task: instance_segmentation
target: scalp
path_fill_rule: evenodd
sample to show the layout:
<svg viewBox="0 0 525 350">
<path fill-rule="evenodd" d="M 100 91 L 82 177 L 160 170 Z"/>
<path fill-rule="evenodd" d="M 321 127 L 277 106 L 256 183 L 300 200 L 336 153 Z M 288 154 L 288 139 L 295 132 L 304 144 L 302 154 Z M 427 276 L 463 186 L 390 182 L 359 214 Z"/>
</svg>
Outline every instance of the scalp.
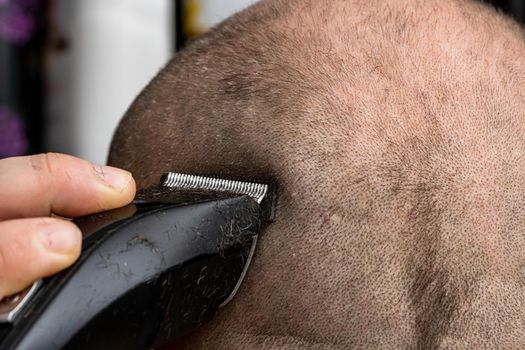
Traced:
<svg viewBox="0 0 525 350">
<path fill-rule="evenodd" d="M 524 339 L 523 263 L 525 258 L 524 215 L 525 186 L 520 179 L 524 176 L 525 46 L 523 30 L 511 20 L 478 3 L 466 1 L 408 0 L 384 1 L 264 1 L 224 22 L 176 56 L 135 101 L 115 134 L 109 162 L 133 171 L 140 188 L 154 183 L 164 170 L 241 176 L 274 177 L 280 182 L 279 218 L 263 235 L 254 264 L 235 302 L 208 327 L 188 340 L 188 348 L 204 347 L 243 348 L 249 347 L 304 348 L 304 343 L 317 348 L 392 348 L 521 347 Z"/>
</svg>

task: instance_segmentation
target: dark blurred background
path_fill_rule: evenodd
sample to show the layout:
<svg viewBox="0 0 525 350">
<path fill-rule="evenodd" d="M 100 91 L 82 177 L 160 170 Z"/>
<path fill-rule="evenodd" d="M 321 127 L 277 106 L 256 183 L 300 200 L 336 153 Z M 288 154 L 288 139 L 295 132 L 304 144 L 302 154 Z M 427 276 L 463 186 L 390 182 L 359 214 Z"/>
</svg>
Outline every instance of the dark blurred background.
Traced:
<svg viewBox="0 0 525 350">
<path fill-rule="evenodd" d="M 173 53 L 188 40 L 235 12 L 251 4 L 254 0 L 0 0 L 0 158 L 49 151 L 70 153 L 100 163 L 104 163 L 112 133 L 118 121 L 136 95 L 165 63 Z M 525 18 L 525 0 L 486 0 L 523 22 Z"/>
<path fill-rule="evenodd" d="M 491 0 L 486 2 L 490 3 L 506 12 L 513 16 L 517 19 L 521 21 L 522 23 L 525 22 L 525 0 Z"/>
</svg>

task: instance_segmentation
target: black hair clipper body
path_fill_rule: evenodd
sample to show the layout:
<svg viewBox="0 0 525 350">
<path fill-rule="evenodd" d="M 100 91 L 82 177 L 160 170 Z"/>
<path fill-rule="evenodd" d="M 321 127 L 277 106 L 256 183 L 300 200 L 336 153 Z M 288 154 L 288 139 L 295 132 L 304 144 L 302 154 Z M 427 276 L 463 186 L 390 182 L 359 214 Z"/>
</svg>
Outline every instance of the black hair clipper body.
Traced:
<svg viewBox="0 0 525 350">
<path fill-rule="evenodd" d="M 84 235 L 83 250 L 78 262 L 68 269 L 35 285 L 16 297 L 3 300 L 0 306 L 0 349 L 12 350 L 55 349 L 148 349 L 168 342 L 210 320 L 221 305 L 229 301 L 239 286 L 249 265 L 261 227 L 273 217 L 274 193 L 267 185 L 244 183 L 170 173 L 162 179 L 165 189 L 149 193 L 144 199 L 124 208 L 82 218 L 76 221 Z"/>
</svg>

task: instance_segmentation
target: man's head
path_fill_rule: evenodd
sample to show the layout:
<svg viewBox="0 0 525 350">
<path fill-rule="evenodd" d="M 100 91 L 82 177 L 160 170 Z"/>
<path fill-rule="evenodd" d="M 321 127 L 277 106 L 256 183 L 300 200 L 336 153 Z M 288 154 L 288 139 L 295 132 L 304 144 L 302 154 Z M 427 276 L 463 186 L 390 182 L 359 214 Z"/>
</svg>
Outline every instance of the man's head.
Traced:
<svg viewBox="0 0 525 350">
<path fill-rule="evenodd" d="M 521 179 L 525 174 L 525 34 L 516 23 L 477 3 L 447 0 L 344 1 L 340 0 L 300 1 L 268 0 L 258 4 L 224 22 L 177 55 L 136 100 L 116 131 L 109 162 L 133 171 L 140 188 L 156 183 L 164 171 L 276 178 L 280 185 L 278 219 L 264 232 L 253 265 L 236 299 L 208 326 L 187 338 L 187 348 L 355 348 L 522 347 L 525 343 L 525 185 Z"/>
</svg>

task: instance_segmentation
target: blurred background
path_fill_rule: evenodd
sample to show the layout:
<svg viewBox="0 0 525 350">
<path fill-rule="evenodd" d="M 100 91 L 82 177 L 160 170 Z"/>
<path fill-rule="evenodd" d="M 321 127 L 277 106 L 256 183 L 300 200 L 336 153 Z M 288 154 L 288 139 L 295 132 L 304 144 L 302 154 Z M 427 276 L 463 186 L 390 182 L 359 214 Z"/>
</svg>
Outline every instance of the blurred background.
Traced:
<svg viewBox="0 0 525 350">
<path fill-rule="evenodd" d="M 0 0 L 0 158 L 49 151 L 69 153 L 99 163 L 105 163 L 111 137 L 117 123 L 135 97 L 169 59 L 177 48 L 193 37 L 235 12 L 251 4 L 255 0 L 188 0 L 184 1 L 168 0 Z"/>
<path fill-rule="evenodd" d="M 0 158 L 49 151 L 68 153 L 99 163 L 105 163 L 112 134 L 119 120 L 135 97 L 175 52 L 188 41 L 235 12 L 248 6 L 257 0 L 0 0 Z M 522 21 L 525 21 L 525 0 L 495 0 L 488 1 Z"/>
</svg>

